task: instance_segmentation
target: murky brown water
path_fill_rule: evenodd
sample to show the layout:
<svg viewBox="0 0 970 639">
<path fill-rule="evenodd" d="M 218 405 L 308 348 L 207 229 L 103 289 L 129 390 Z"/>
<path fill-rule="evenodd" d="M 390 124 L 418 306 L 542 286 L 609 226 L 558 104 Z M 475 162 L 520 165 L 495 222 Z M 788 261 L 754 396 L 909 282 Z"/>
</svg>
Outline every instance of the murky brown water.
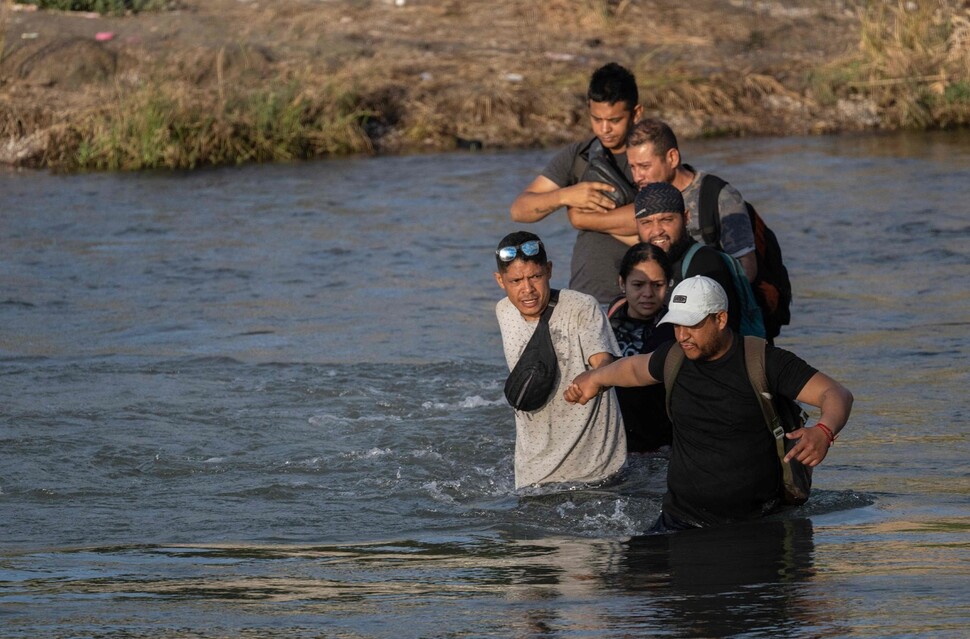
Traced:
<svg viewBox="0 0 970 639">
<path fill-rule="evenodd" d="M 777 521 L 657 538 L 638 536 L 655 518 L 663 485 L 663 462 L 639 459 L 625 484 L 614 490 L 517 497 L 512 478 L 513 419 L 500 393 L 505 371 L 493 309 L 500 292 L 492 280 L 492 247 L 510 228 L 506 205 L 548 158 L 541 152 L 368 159 L 202 172 L 190 174 L 55 176 L 0 172 L 0 269 L 0 637 L 189 636 L 479 637 L 776 636 L 962 637 L 968 624 L 968 355 L 970 351 L 970 135 L 949 133 L 911 136 L 718 141 L 685 145 L 687 159 L 734 182 L 780 236 L 796 289 L 795 320 L 779 341 L 851 387 L 857 399 L 851 423 L 817 475 L 810 504 Z M 556 261 L 555 284 L 564 286 L 572 236 L 561 215 L 535 226 Z"/>
</svg>

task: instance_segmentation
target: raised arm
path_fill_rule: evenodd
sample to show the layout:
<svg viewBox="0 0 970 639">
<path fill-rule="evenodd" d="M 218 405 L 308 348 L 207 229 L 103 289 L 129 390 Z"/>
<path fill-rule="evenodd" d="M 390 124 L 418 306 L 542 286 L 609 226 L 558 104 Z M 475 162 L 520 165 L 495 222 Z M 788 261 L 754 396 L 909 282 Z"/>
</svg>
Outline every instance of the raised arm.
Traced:
<svg viewBox="0 0 970 639">
<path fill-rule="evenodd" d="M 582 182 L 566 187 L 561 187 L 547 177 L 540 175 L 514 200 L 510 208 L 510 214 L 512 221 L 520 223 L 533 223 L 541 220 L 562 207 L 576 207 L 587 209 L 593 213 L 602 213 L 610 211 L 616 204 L 604 193 L 615 190 L 610 185 L 599 182 Z"/>
<path fill-rule="evenodd" d="M 649 375 L 648 368 L 651 354 L 643 354 L 621 358 L 608 365 L 585 372 L 576 377 L 563 394 L 567 402 L 584 405 L 604 389 L 614 386 L 627 387 L 643 386 L 660 383 Z"/>
<path fill-rule="evenodd" d="M 789 439 L 799 440 L 786 456 L 786 460 L 795 459 L 808 466 L 816 466 L 824 459 L 831 444 L 826 428 L 831 432 L 833 439 L 842 429 L 848 421 L 854 399 L 850 391 L 824 373 L 818 372 L 806 383 L 796 400 L 819 408 L 821 413 L 817 424 L 796 430 L 786 435 Z"/>
</svg>

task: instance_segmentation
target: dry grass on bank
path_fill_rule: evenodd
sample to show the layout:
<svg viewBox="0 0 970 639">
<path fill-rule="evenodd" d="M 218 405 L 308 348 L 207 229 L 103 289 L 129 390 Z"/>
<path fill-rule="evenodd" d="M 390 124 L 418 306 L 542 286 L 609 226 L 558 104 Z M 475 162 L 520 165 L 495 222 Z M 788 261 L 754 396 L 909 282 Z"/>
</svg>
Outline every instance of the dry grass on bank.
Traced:
<svg viewBox="0 0 970 639">
<path fill-rule="evenodd" d="M 227 42 L 190 41 L 155 52 L 120 45 L 102 46 L 89 39 L 64 37 L 49 44 L 8 43 L 0 66 L 12 80 L 0 94 L 0 157 L 9 162 L 62 169 L 134 170 L 290 160 L 353 153 L 449 150 L 475 139 L 492 148 L 552 146 L 588 133 L 584 94 L 590 70 L 607 59 L 619 60 L 636 72 L 646 113 L 667 119 L 683 137 L 755 134 L 825 133 L 868 128 L 926 128 L 970 125 L 970 8 L 955 0 L 862 0 L 857 7 L 857 50 L 820 66 L 810 55 L 775 61 L 763 46 L 783 47 L 793 20 L 770 23 L 766 17 L 722 19 L 710 12 L 691 34 L 682 33 L 690 12 L 658 14 L 653 4 L 635 0 L 554 0 L 471 5 L 455 0 L 420 4 L 398 12 L 364 0 L 341 3 L 341 14 L 292 2 L 260 5 L 258 19 L 235 29 Z M 0 37 L 8 32 L 3 23 L 11 1 L 0 0 Z M 490 26 L 467 35 L 459 29 L 469 24 Z M 729 64 L 718 57 L 725 49 L 738 58 Z M 814 19 L 821 29 L 835 21 L 824 16 Z M 183 21 L 172 33 L 192 29 Z"/>
<path fill-rule="evenodd" d="M 869 1 L 859 10 L 861 34 L 858 52 L 826 67 L 813 77 L 813 86 L 820 101 L 830 103 L 840 98 L 872 101 L 879 113 L 883 128 L 941 128 L 970 125 L 970 8 L 965 3 L 940 0 L 924 0 L 918 3 L 903 1 Z"/>
<path fill-rule="evenodd" d="M 153 168 L 194 168 L 198 166 L 283 161 L 372 151 L 371 143 L 361 127 L 368 114 L 360 109 L 357 97 L 338 88 L 327 86 L 315 91 L 304 90 L 299 82 L 251 92 L 226 91 L 216 95 L 191 93 L 177 88 L 148 87 L 132 93 L 118 93 L 113 104 L 54 130 L 44 163 L 51 167 L 122 170 Z"/>
</svg>

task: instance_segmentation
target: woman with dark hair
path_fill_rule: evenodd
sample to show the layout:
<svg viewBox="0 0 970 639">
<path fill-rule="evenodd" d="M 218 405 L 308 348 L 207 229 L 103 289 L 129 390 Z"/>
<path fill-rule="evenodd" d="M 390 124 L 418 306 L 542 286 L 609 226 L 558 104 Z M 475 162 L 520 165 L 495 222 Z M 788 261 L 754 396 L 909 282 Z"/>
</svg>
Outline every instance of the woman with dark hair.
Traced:
<svg viewBox="0 0 970 639">
<path fill-rule="evenodd" d="M 622 357 L 651 352 L 661 343 L 674 339 L 672 324 L 657 324 L 666 311 L 665 305 L 668 286 L 671 276 L 671 265 L 665 251 L 649 243 L 638 243 L 628 249 L 621 262 L 618 281 L 622 293 L 610 306 L 608 314 Z M 666 452 L 672 442 L 672 427 L 666 412 L 664 387 L 660 384 L 646 387 L 625 388 L 617 387 L 616 391 L 626 431 L 628 451 L 641 453 Z"/>
</svg>

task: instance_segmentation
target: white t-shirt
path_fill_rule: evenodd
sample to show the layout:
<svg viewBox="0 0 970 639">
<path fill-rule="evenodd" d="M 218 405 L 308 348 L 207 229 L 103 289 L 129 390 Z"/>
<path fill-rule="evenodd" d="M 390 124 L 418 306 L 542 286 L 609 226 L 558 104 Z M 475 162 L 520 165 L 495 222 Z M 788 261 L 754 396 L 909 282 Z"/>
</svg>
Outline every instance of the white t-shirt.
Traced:
<svg viewBox="0 0 970 639">
<path fill-rule="evenodd" d="M 532 412 L 516 411 L 515 487 L 554 482 L 595 482 L 608 478 L 622 467 L 626 459 L 626 439 L 618 403 L 613 389 L 603 393 L 583 406 L 567 403 L 563 398 L 564 391 L 576 376 L 589 369 L 588 359 L 594 354 L 608 352 L 619 358 L 620 351 L 608 321 L 594 297 L 571 290 L 562 290 L 549 325 L 559 367 L 559 377 L 553 397 L 541 408 Z M 510 371 L 515 365 L 539 322 L 527 322 L 507 297 L 496 305 L 496 314 L 501 330 L 505 355 Z"/>
</svg>

